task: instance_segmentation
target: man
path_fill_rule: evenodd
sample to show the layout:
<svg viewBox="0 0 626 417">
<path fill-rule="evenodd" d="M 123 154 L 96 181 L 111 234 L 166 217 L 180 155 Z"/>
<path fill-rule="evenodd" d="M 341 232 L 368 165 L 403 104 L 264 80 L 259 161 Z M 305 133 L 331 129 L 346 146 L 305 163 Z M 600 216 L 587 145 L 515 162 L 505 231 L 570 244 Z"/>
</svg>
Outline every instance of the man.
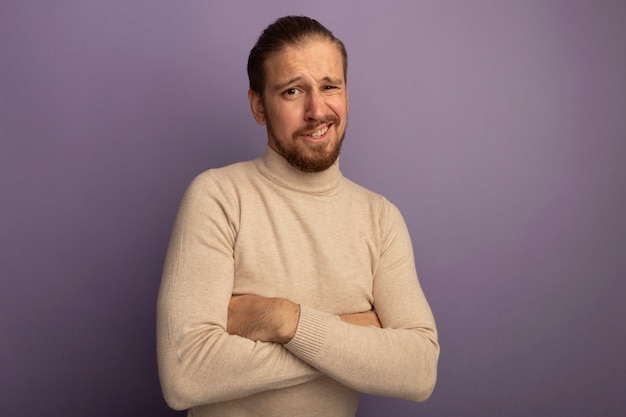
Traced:
<svg viewBox="0 0 626 417">
<path fill-rule="evenodd" d="M 434 389 L 439 348 L 434 320 L 415 273 L 412 247 L 406 226 L 397 208 L 381 196 L 363 188 L 343 177 L 338 166 L 338 157 L 346 128 L 348 110 L 347 57 L 343 43 L 317 21 L 304 17 L 286 17 L 277 20 L 264 31 L 249 55 L 248 70 L 250 81 L 249 99 L 254 120 L 266 127 L 268 143 L 266 154 L 258 159 L 208 171 L 198 176 L 191 184 L 182 201 L 169 246 L 158 302 L 158 350 L 160 378 L 167 403 L 175 409 L 189 409 L 192 416 L 355 416 L 360 392 L 424 401 Z"/>
</svg>

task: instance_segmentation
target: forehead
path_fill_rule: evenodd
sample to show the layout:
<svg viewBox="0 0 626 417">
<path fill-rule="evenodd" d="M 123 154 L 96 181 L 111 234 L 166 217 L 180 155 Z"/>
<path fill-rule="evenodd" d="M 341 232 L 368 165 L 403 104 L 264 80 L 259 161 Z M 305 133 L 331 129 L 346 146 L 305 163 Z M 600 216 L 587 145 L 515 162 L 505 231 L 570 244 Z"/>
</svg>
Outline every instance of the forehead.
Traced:
<svg viewBox="0 0 626 417">
<path fill-rule="evenodd" d="M 287 45 L 277 52 L 268 57 L 265 63 L 266 77 L 266 84 L 269 88 L 296 78 L 301 78 L 319 81 L 326 78 L 338 79 L 345 82 L 343 68 L 343 59 L 338 46 L 330 40 L 322 39 L 311 39 L 296 45 Z"/>
</svg>

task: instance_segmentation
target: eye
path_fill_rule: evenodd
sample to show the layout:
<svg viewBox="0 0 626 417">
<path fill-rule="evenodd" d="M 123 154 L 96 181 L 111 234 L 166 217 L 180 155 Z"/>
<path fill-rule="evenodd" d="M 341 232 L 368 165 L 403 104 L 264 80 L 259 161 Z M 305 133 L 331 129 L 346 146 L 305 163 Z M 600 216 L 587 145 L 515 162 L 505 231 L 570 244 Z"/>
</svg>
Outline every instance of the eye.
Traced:
<svg viewBox="0 0 626 417">
<path fill-rule="evenodd" d="M 285 90 L 284 94 L 287 96 L 293 96 L 297 94 L 298 94 L 298 89 L 294 88 L 288 88 L 290 89 Z"/>
</svg>

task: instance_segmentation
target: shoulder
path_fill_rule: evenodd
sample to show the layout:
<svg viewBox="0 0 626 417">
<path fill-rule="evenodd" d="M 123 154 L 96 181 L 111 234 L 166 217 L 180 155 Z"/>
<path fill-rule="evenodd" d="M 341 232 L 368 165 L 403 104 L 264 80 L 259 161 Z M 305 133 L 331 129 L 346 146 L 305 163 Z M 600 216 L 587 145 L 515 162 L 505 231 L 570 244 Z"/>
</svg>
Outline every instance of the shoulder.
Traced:
<svg viewBox="0 0 626 417">
<path fill-rule="evenodd" d="M 197 175 L 191 182 L 190 187 L 197 187 L 210 186 L 219 183 L 235 183 L 241 179 L 250 177 L 251 172 L 255 171 L 254 161 L 244 161 L 217 168 L 208 169 Z"/>
<path fill-rule="evenodd" d="M 348 178 L 344 177 L 344 189 L 349 197 L 359 204 L 366 204 L 377 208 L 382 212 L 396 211 L 400 213 L 396 206 L 383 195 L 361 185 L 356 183 Z"/>
<path fill-rule="evenodd" d="M 376 223 L 381 233 L 396 233 L 407 228 L 404 217 L 399 208 L 382 194 L 371 190 L 344 177 L 344 186 L 346 191 L 346 195 L 349 199 L 352 212 L 356 213 L 366 211 L 366 215 L 370 217 Z"/>
<path fill-rule="evenodd" d="M 216 194 L 230 194 L 235 193 L 237 189 L 246 188 L 248 183 L 255 177 L 256 168 L 253 161 L 244 161 L 221 167 L 208 169 L 202 172 L 195 177 L 188 186 L 187 193 Z"/>
<path fill-rule="evenodd" d="M 189 184 L 184 194 L 183 203 L 189 203 L 195 205 L 202 204 L 206 204 L 211 201 L 227 205 L 236 205 L 238 190 L 246 186 L 246 182 L 249 182 L 255 170 L 253 161 L 244 161 L 222 167 L 207 169 L 196 176 Z"/>
</svg>

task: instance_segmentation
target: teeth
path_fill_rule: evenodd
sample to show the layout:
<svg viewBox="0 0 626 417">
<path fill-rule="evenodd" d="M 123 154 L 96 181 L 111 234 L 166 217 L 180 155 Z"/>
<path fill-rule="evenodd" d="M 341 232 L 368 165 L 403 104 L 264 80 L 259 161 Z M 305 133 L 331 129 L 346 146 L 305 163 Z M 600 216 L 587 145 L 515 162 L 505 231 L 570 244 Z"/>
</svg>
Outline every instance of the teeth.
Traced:
<svg viewBox="0 0 626 417">
<path fill-rule="evenodd" d="M 318 138 L 322 136 L 327 132 L 328 128 L 326 125 L 325 127 L 321 129 L 310 135 L 310 136 L 314 138 Z"/>
</svg>

